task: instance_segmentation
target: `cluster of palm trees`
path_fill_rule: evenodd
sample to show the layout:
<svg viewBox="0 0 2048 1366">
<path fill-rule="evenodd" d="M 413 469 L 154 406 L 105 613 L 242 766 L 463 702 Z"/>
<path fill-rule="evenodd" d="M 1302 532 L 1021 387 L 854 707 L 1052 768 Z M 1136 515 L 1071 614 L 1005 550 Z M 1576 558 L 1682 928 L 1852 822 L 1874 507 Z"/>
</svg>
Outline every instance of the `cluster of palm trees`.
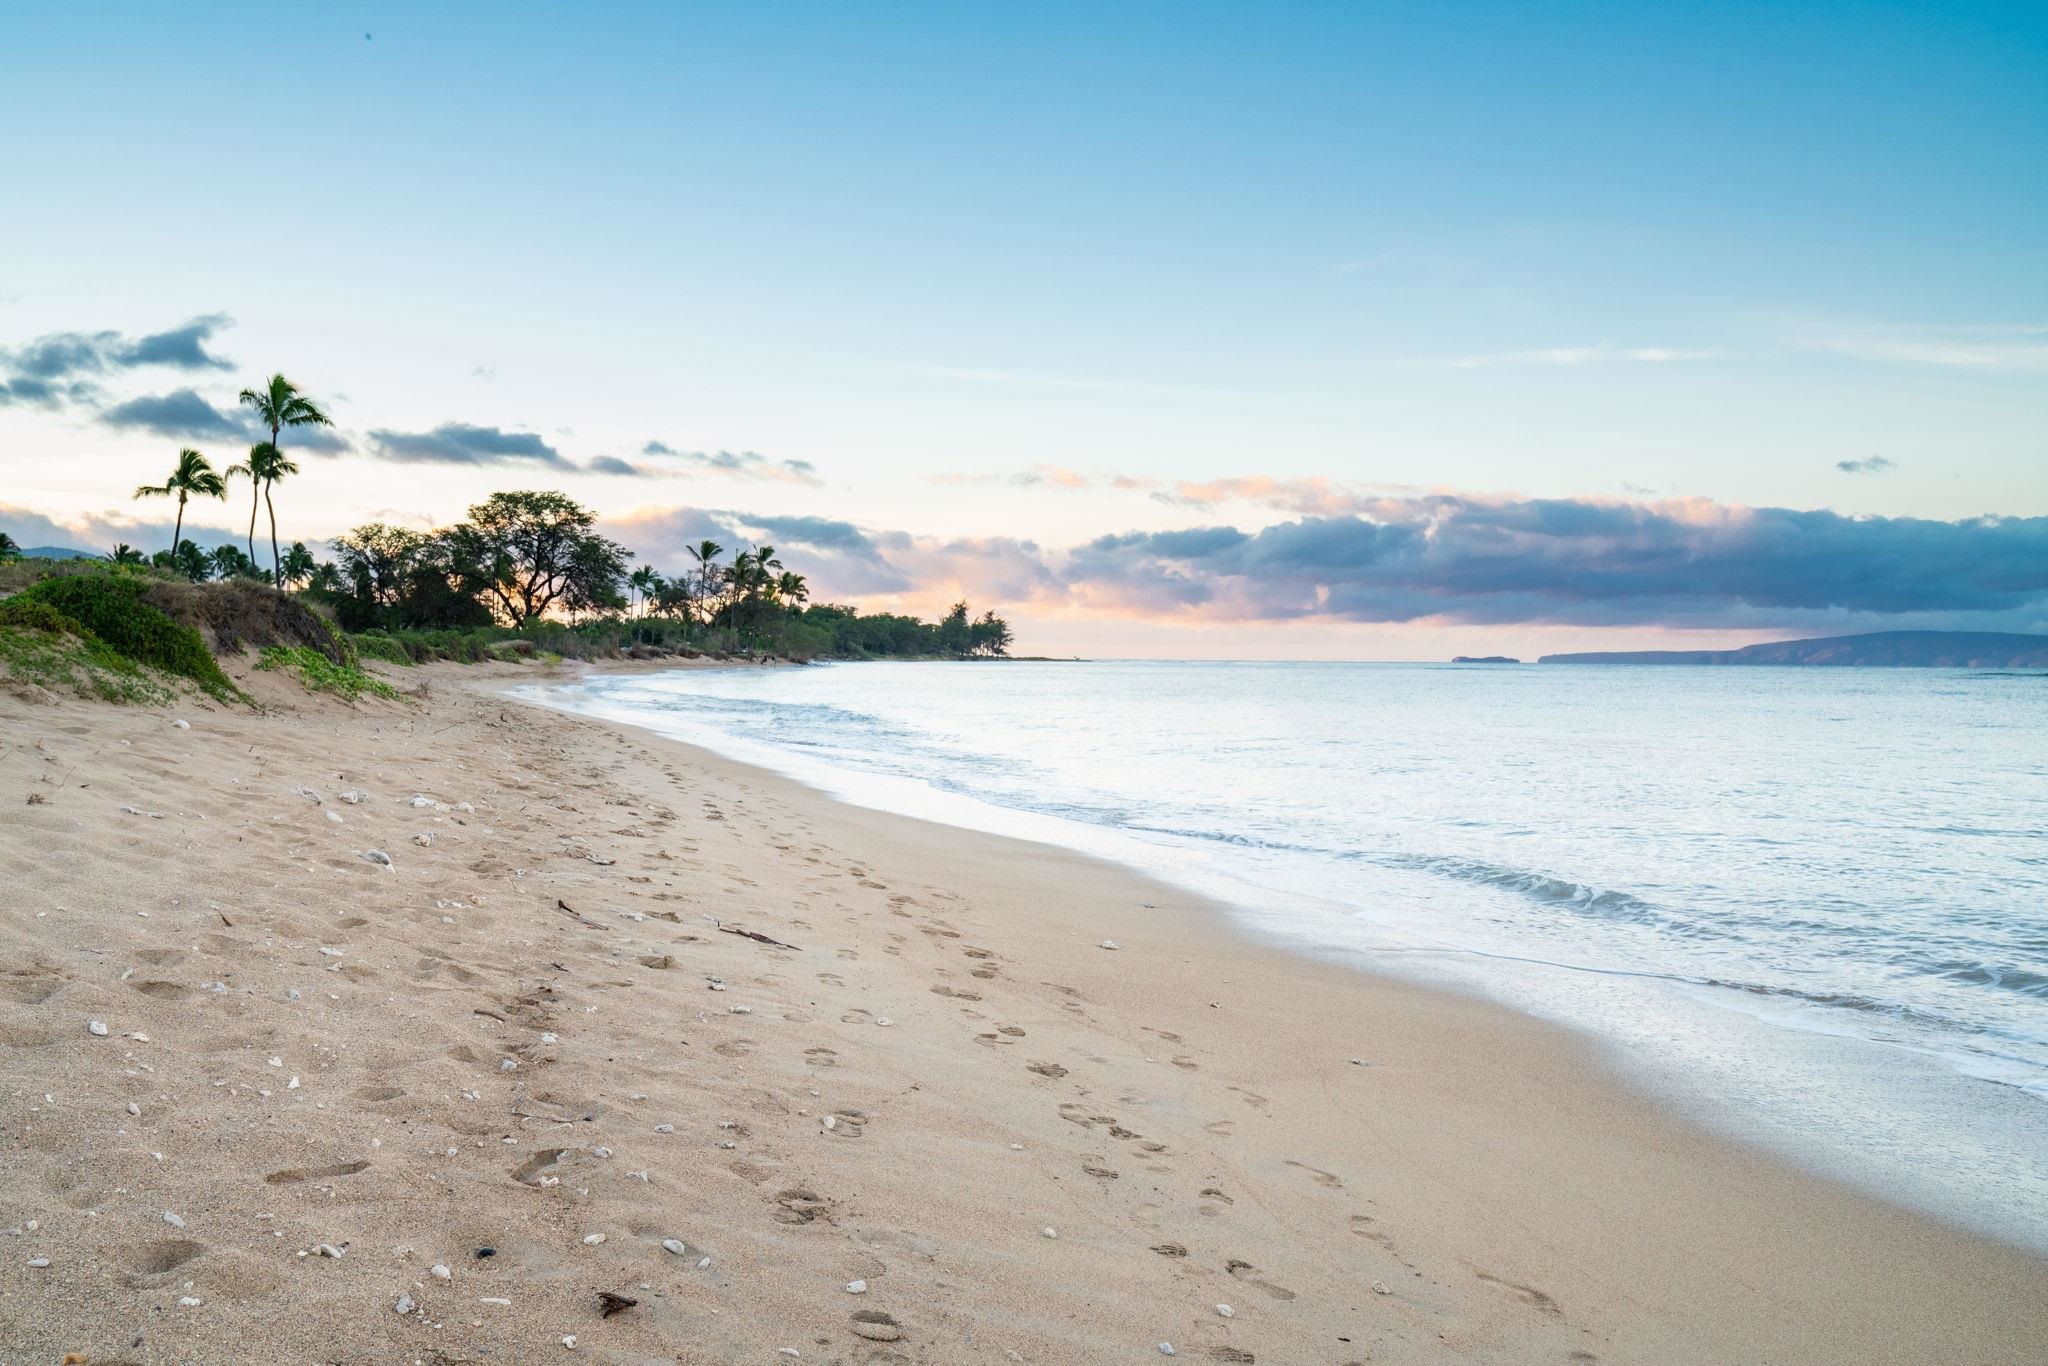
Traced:
<svg viewBox="0 0 2048 1366">
<path fill-rule="evenodd" d="M 695 566 L 670 579 L 650 566 L 640 566 L 626 580 L 635 594 L 635 603 L 643 614 L 676 617 L 685 621 L 734 624 L 742 610 L 752 604 L 767 603 L 789 608 L 800 607 L 810 596 L 804 575 L 786 570 L 771 545 L 736 552 L 730 563 L 720 564 L 726 548 L 708 539 L 685 549 Z"/>
<path fill-rule="evenodd" d="M 332 426 L 331 418 L 282 374 L 274 374 L 263 387 L 242 390 L 238 399 L 270 433 L 270 439 L 252 444 L 246 459 L 217 472 L 202 452 L 189 448 L 180 450 L 177 465 L 163 484 L 138 486 L 135 498 L 175 497 L 177 505 L 173 539 L 165 562 L 177 568 L 183 556 L 182 521 L 188 500 L 195 497 L 226 499 L 229 481 L 240 476 L 250 479 L 252 498 L 247 543 L 247 563 L 256 566 L 255 528 L 259 510 L 268 508 L 273 556 L 270 576 L 275 587 L 288 583 L 286 558 L 280 554 L 272 490 L 278 482 L 299 472 L 299 467 L 282 452 L 279 443 L 285 428 L 314 425 Z M 116 561 L 125 547 L 116 547 Z"/>
</svg>

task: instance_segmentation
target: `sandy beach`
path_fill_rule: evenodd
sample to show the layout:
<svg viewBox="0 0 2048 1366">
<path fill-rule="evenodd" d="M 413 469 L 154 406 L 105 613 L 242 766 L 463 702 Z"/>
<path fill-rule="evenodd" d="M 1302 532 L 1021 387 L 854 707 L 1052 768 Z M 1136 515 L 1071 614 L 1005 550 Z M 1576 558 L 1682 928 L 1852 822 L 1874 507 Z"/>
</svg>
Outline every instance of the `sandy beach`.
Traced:
<svg viewBox="0 0 2048 1366">
<path fill-rule="evenodd" d="M 0 1362 L 1140 1362 L 1170 1355 L 1202 1362 L 2019 1362 L 2040 1356 L 2048 1262 L 1865 1197 L 1710 1137 L 1631 1092 L 1567 1033 L 1487 1004 L 1298 958 L 1243 939 L 1216 909 L 1112 867 L 1048 848 L 863 811 L 692 748 L 507 699 L 537 666 L 379 668 L 407 697 L 347 705 L 230 664 L 263 710 L 187 701 L 167 711 L 0 693 L 0 963 Z"/>
</svg>

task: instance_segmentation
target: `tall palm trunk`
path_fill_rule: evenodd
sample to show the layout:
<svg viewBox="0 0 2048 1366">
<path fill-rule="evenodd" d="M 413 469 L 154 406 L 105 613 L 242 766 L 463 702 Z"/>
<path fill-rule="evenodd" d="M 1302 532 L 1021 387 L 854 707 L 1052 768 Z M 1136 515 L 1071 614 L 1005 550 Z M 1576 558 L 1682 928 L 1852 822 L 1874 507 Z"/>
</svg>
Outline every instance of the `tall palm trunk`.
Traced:
<svg viewBox="0 0 2048 1366">
<path fill-rule="evenodd" d="M 187 497 L 186 492 L 180 491 L 174 527 L 174 535 L 171 552 L 174 562 L 181 538 L 182 524 L 182 516 L 185 509 Z"/>
<path fill-rule="evenodd" d="M 248 532 L 248 548 L 250 561 L 254 565 L 254 534 L 262 490 L 262 481 L 257 480 L 252 473 L 252 509 Z"/>
<path fill-rule="evenodd" d="M 275 481 L 264 481 L 264 503 L 268 512 L 273 550 L 273 587 L 281 590 L 282 580 L 274 506 L 271 496 L 271 485 Z"/>
</svg>

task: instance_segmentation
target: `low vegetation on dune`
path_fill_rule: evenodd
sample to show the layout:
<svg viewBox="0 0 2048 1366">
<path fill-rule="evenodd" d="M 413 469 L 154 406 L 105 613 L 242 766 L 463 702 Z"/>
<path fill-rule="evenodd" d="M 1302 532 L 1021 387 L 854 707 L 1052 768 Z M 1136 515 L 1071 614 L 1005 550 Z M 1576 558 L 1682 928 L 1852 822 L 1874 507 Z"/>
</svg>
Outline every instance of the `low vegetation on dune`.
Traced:
<svg viewBox="0 0 2048 1366">
<path fill-rule="evenodd" d="M 23 623 L 15 627 L 48 636 L 59 633 L 102 646 L 129 663 L 190 682 L 218 700 L 231 701 L 241 697 L 197 631 L 178 622 L 147 600 L 150 583 L 134 575 L 109 573 L 46 578 L 5 601 L 9 621 Z"/>
<path fill-rule="evenodd" d="M 256 666 L 259 670 L 284 670 L 295 674 L 309 691 L 336 694 L 352 700 L 365 694 L 386 698 L 397 698 L 397 690 L 353 663 L 338 664 L 320 652 L 303 646 L 270 646 L 263 650 Z"/>
</svg>

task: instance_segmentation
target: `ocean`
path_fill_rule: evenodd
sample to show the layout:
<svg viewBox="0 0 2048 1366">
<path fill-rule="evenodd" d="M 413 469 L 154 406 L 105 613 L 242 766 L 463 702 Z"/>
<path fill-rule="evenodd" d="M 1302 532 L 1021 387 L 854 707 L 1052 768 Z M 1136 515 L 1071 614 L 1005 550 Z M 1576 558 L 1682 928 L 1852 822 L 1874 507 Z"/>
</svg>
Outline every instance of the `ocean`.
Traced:
<svg viewBox="0 0 2048 1366">
<path fill-rule="evenodd" d="M 1482 994 L 1583 1032 L 1635 1080 L 1714 1129 L 1894 1200 L 2048 1252 L 2048 677 L 1949 670 L 1111 662 L 878 663 L 603 676 L 529 692 L 552 704 L 638 725 L 776 770 L 851 802 L 1067 847 L 1132 866 L 1222 903 L 1251 934 L 1305 952 Z"/>
</svg>

